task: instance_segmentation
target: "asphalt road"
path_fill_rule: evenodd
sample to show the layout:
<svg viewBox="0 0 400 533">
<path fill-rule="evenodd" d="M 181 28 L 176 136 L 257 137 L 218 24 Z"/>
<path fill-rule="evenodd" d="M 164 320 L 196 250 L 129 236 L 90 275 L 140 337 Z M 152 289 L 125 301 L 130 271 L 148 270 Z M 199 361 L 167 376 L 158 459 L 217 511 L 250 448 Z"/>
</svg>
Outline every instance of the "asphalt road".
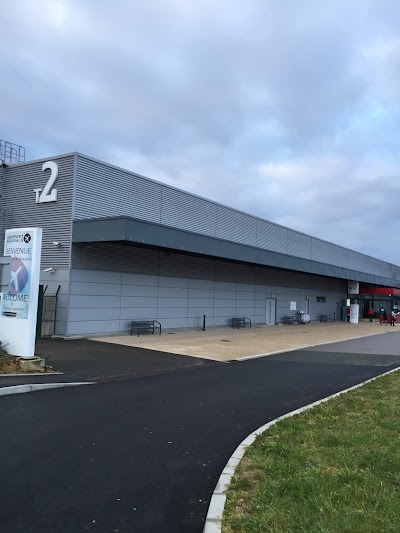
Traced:
<svg viewBox="0 0 400 533">
<path fill-rule="evenodd" d="M 178 370 L 164 374 L 100 383 L 92 386 L 33 393 L 0 398 L 0 529 L 6 533 L 32 531 L 36 533 L 74 532 L 145 533 L 149 532 L 198 533 L 202 531 L 211 495 L 220 474 L 232 452 L 250 432 L 278 416 L 399 366 L 400 351 L 395 349 L 394 336 L 400 341 L 398 333 L 369 338 L 380 346 L 366 354 L 356 352 L 357 342 L 340 343 L 340 348 L 330 351 L 329 347 L 240 362 Z"/>
</svg>

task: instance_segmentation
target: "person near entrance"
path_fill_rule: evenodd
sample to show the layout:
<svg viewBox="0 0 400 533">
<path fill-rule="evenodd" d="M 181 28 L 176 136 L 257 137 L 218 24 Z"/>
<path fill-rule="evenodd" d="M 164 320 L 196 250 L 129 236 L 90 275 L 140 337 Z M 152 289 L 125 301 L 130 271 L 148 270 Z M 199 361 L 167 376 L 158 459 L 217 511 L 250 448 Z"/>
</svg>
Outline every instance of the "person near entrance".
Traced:
<svg viewBox="0 0 400 533">
<path fill-rule="evenodd" d="M 371 305 L 368 310 L 369 322 L 372 322 L 375 314 L 375 312 Z"/>
<path fill-rule="evenodd" d="M 380 324 L 382 325 L 383 323 L 387 324 L 387 313 L 385 309 L 383 309 L 383 311 L 381 315 L 381 319 Z"/>
<path fill-rule="evenodd" d="M 393 310 L 392 309 L 391 316 L 391 325 L 394 326 L 395 326 L 396 321 L 396 317 L 397 313 Z"/>
</svg>

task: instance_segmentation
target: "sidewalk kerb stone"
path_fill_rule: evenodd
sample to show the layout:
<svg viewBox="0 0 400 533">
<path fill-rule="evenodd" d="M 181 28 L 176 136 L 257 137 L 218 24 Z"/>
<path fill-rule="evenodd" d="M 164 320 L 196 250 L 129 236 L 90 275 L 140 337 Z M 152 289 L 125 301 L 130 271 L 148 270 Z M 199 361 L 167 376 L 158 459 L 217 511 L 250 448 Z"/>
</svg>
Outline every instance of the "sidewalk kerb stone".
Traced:
<svg viewBox="0 0 400 533">
<path fill-rule="evenodd" d="M 20 385 L 5 387 L 0 388 L 0 396 L 6 396 L 16 394 L 46 390 L 58 388 L 62 388 L 75 386 L 82 385 L 92 385 L 96 382 L 69 382 L 67 383 L 58 383 L 36 384 L 28 384 Z"/>
</svg>

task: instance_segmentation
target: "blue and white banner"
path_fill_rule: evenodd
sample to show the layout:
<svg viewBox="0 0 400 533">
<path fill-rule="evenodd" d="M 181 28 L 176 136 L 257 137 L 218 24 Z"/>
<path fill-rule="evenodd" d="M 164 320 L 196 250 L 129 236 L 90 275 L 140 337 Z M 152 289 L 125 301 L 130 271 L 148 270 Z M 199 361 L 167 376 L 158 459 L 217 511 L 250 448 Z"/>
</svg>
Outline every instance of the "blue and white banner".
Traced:
<svg viewBox="0 0 400 533">
<path fill-rule="evenodd" d="M 35 349 L 35 339 L 37 316 L 42 236 L 42 229 L 29 227 L 9 229 L 5 233 L 4 255 L 11 257 L 11 264 L 10 277 L 7 289 L 3 294 L 0 311 L 0 340 L 7 345 L 7 351 L 12 355 L 23 357 L 34 357 Z"/>
<path fill-rule="evenodd" d="M 7 230 L 5 239 L 4 255 L 11 256 L 11 273 L 8 290 L 3 294 L 2 303 L 1 315 L 7 317 L 13 318 L 28 319 L 30 300 L 32 261 L 32 235 L 29 231 L 21 232 L 18 230 Z"/>
</svg>

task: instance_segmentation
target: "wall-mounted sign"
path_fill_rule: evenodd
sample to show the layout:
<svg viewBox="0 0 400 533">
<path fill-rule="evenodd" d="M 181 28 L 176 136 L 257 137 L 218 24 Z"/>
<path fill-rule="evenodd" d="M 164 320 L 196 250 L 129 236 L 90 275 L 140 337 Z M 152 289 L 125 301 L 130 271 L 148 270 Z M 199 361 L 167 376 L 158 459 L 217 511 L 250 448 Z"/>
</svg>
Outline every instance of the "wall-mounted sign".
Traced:
<svg viewBox="0 0 400 533">
<path fill-rule="evenodd" d="M 353 281 L 348 281 L 348 294 L 359 294 L 359 282 Z"/>
<path fill-rule="evenodd" d="M 290 301 L 290 309 L 291 311 L 295 311 L 296 309 L 296 301 Z"/>
<path fill-rule="evenodd" d="M 58 165 L 52 161 L 47 162 L 43 163 L 42 170 L 43 172 L 48 169 L 51 171 L 50 176 L 44 188 L 43 189 L 39 188 L 34 189 L 35 195 L 35 203 L 42 203 L 53 202 L 57 201 L 57 189 L 53 188 L 58 176 Z"/>
</svg>

